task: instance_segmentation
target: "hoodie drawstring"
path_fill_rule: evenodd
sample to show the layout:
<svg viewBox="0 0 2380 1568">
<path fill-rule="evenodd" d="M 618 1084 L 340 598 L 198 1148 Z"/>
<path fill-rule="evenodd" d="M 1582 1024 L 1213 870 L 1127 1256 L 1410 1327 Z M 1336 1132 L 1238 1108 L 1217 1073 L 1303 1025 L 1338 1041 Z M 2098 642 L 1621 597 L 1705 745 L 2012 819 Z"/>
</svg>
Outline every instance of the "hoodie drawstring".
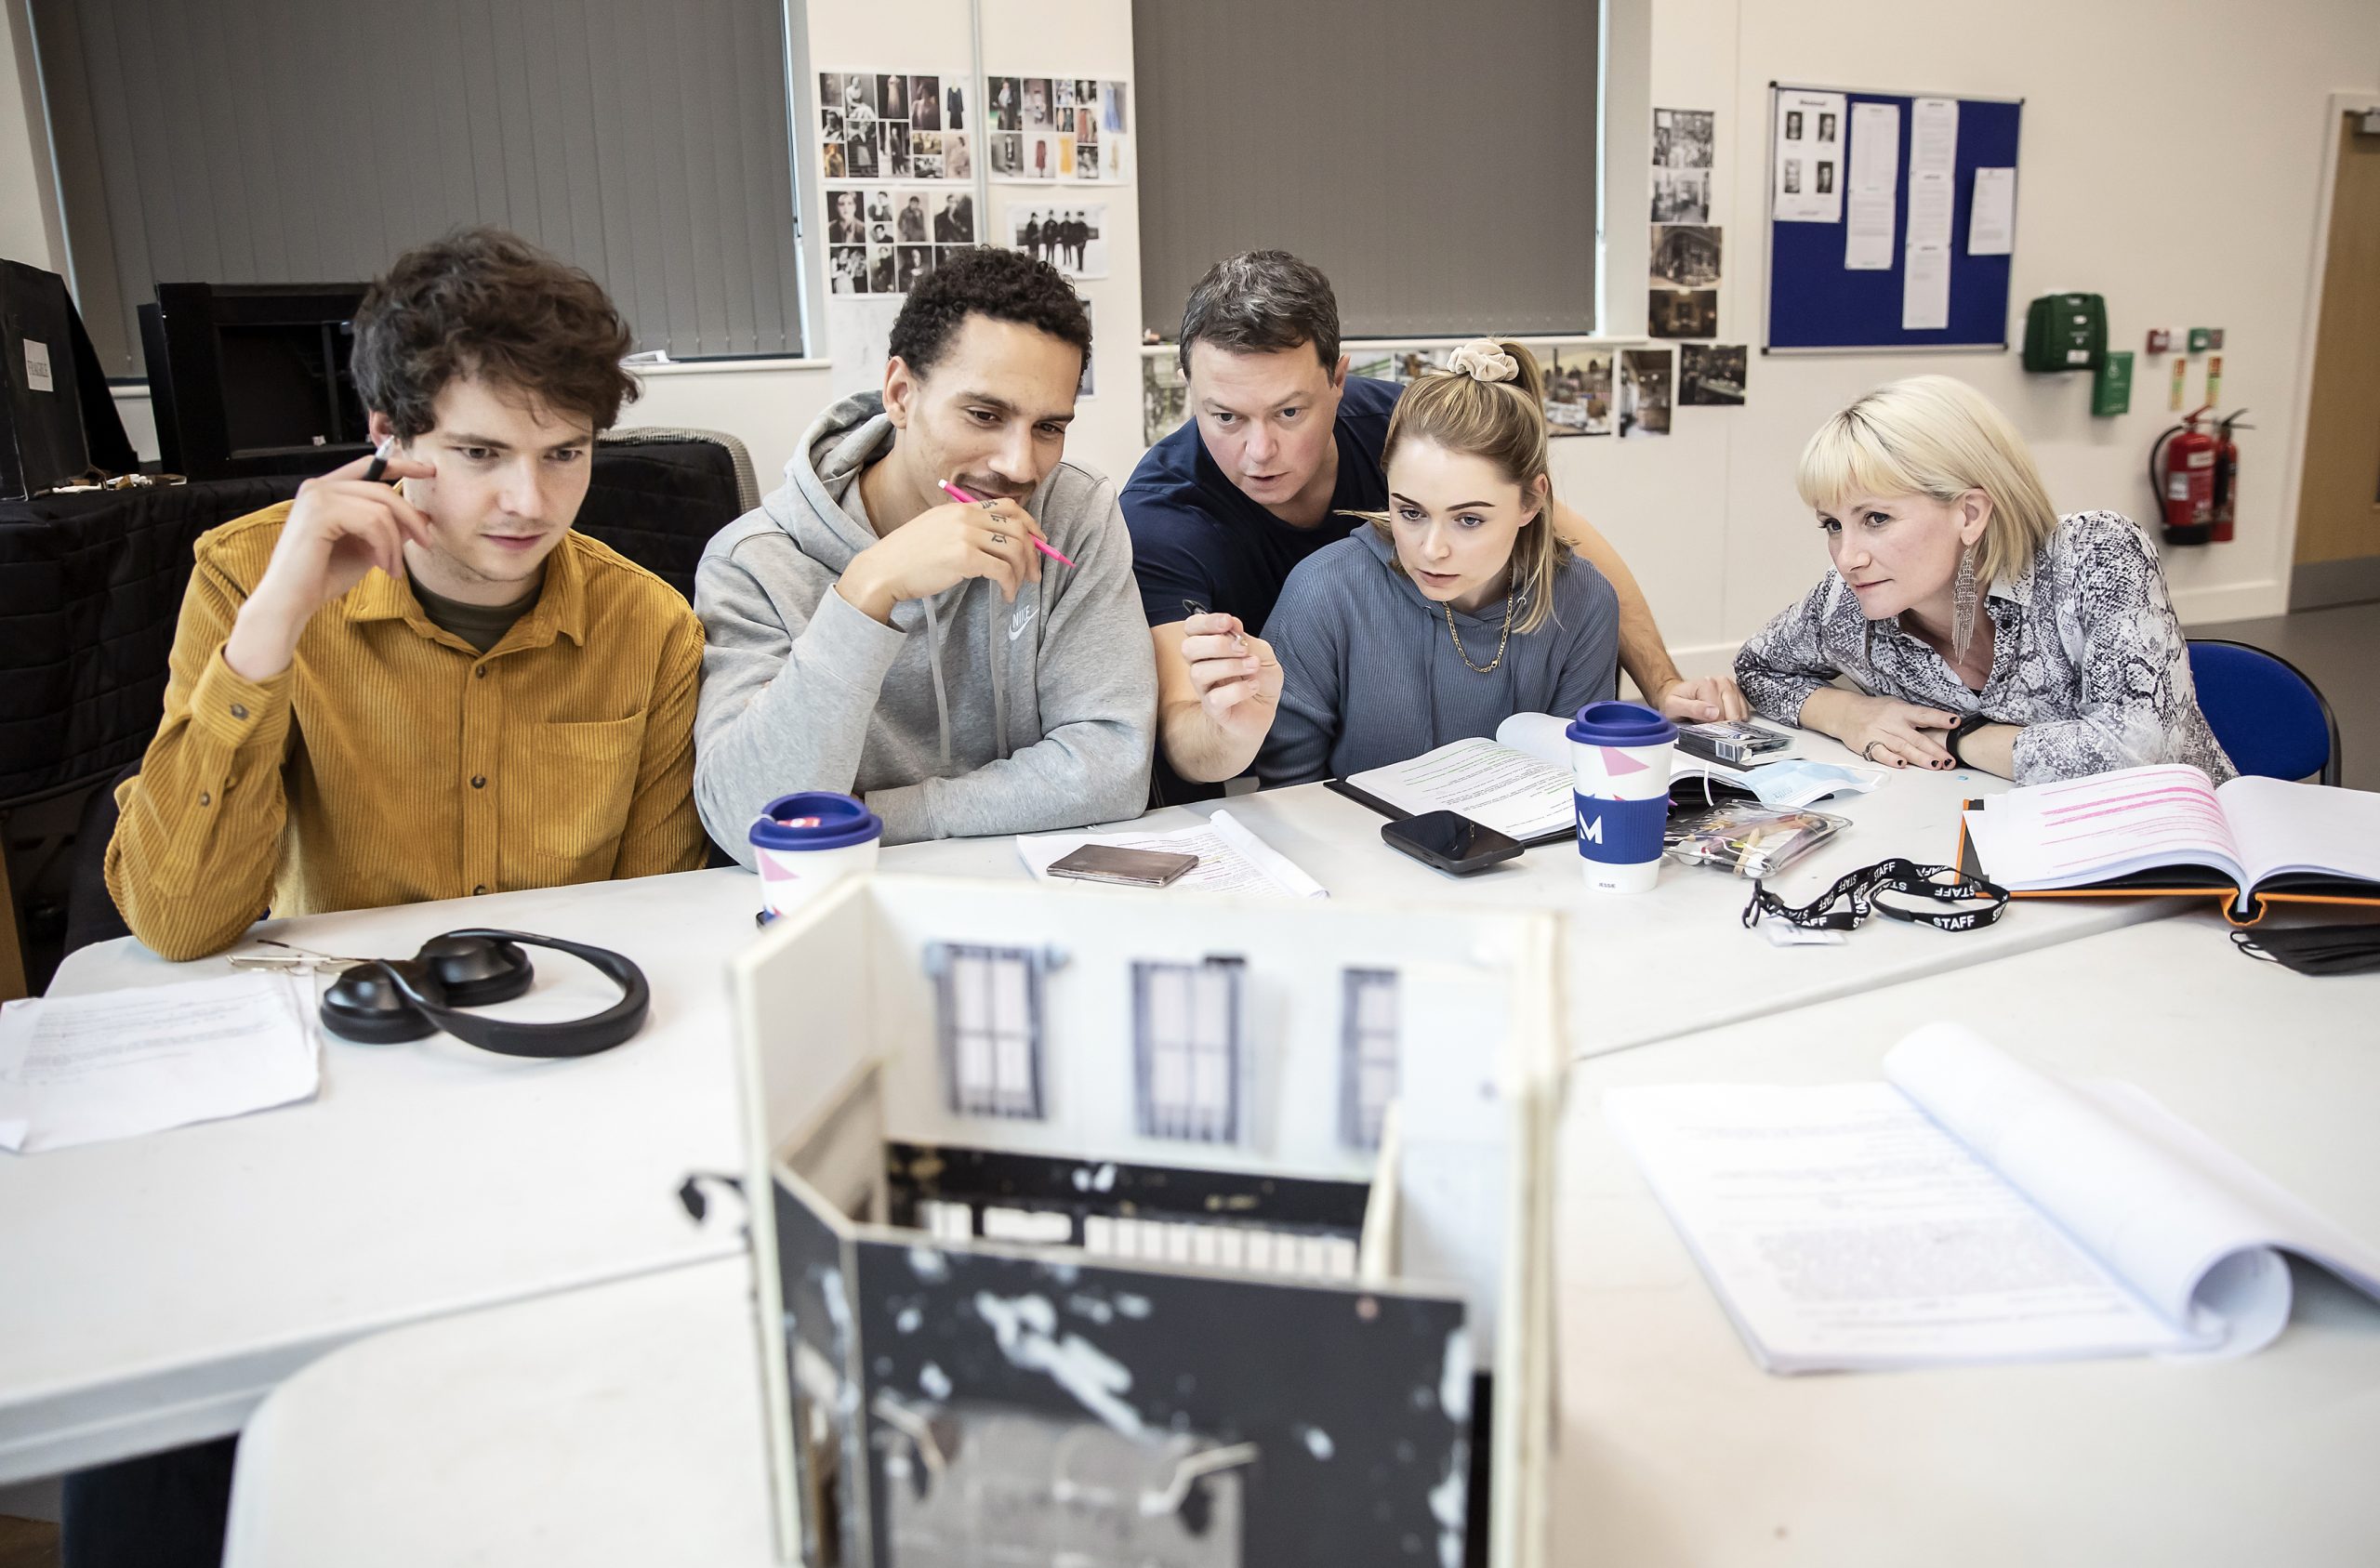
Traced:
<svg viewBox="0 0 2380 1568">
<path fill-rule="evenodd" d="M 944 776 L 949 776 L 953 766 L 952 740 L 948 702 L 944 675 L 941 665 L 941 639 L 934 596 L 928 596 L 922 600 L 929 639 L 929 664 L 937 710 L 940 762 Z"/>
</svg>

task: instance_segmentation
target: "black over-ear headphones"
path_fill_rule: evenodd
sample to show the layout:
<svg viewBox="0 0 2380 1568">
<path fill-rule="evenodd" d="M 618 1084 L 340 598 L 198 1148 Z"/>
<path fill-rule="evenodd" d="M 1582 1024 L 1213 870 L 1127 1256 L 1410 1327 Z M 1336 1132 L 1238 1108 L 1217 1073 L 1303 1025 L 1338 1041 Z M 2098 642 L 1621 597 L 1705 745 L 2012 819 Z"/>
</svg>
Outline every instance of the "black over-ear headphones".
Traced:
<svg viewBox="0 0 2380 1568">
<path fill-rule="evenodd" d="M 594 1055 L 635 1035 L 648 1014 L 650 996 L 646 977 L 633 961 L 611 950 L 518 931 L 467 928 L 432 938 L 411 958 L 365 960 L 346 970 L 327 990 L 320 1008 L 321 1021 L 330 1032 L 352 1042 L 388 1044 L 420 1038 L 443 1029 L 467 1043 L 499 1054 L 539 1059 Z M 623 995 L 611 1008 L 588 1017 L 562 1022 L 534 1022 L 488 1018 L 456 1010 L 509 1000 L 528 991 L 534 972 L 522 944 L 549 948 L 580 957 L 620 985 Z"/>
</svg>

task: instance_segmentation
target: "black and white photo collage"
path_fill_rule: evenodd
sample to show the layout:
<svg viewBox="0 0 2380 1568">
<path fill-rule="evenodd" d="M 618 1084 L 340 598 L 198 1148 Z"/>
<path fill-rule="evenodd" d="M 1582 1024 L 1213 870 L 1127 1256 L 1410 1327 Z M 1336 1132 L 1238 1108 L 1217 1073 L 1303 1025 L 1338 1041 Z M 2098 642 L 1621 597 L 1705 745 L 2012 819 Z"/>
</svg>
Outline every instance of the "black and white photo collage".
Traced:
<svg viewBox="0 0 2380 1568">
<path fill-rule="evenodd" d="M 989 76 L 985 152 L 991 178 L 1012 183 L 1119 182 L 1128 178 L 1130 135 L 1127 82 L 1086 78 Z"/>
<path fill-rule="evenodd" d="M 820 73 L 820 160 L 826 208 L 829 290 L 837 296 L 903 295 L 948 251 L 982 243 L 972 188 L 978 128 L 972 124 L 971 91 L 965 77 L 904 72 L 833 72 Z"/>
</svg>

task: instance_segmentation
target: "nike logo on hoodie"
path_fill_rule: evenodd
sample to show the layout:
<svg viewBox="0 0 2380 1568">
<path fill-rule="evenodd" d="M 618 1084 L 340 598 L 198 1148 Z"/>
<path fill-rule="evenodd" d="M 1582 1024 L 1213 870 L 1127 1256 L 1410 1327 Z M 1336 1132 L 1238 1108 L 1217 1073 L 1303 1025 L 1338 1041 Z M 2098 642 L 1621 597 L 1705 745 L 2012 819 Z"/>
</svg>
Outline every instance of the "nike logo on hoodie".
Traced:
<svg viewBox="0 0 2380 1568">
<path fill-rule="evenodd" d="M 1031 624 L 1038 613 L 1038 605 L 1028 603 L 1020 607 L 1012 618 L 1009 625 L 1008 637 L 1011 641 L 1016 640 Z"/>
</svg>

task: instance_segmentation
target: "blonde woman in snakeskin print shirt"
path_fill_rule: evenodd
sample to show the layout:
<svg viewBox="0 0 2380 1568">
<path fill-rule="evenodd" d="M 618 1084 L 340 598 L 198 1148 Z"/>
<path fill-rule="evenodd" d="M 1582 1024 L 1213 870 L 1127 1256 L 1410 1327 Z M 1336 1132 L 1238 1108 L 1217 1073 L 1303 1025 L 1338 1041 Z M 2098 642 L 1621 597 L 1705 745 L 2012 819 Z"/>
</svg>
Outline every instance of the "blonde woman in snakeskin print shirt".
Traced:
<svg viewBox="0 0 2380 1568">
<path fill-rule="evenodd" d="M 2110 510 L 2056 515 L 2035 467 L 2004 415 L 1973 389 L 1945 376 L 1921 376 L 1881 387 L 1828 420 L 1803 452 L 1796 485 L 1821 529 L 1833 567 L 1816 586 L 1747 641 L 1737 655 L 1737 679 L 1755 712 L 1831 735 L 1878 765 L 1945 769 L 1963 764 L 2030 784 L 2154 763 L 2188 762 L 2219 782 L 2235 773 L 2197 705 L 2185 643 L 2152 544 L 2133 521 Z"/>
</svg>

